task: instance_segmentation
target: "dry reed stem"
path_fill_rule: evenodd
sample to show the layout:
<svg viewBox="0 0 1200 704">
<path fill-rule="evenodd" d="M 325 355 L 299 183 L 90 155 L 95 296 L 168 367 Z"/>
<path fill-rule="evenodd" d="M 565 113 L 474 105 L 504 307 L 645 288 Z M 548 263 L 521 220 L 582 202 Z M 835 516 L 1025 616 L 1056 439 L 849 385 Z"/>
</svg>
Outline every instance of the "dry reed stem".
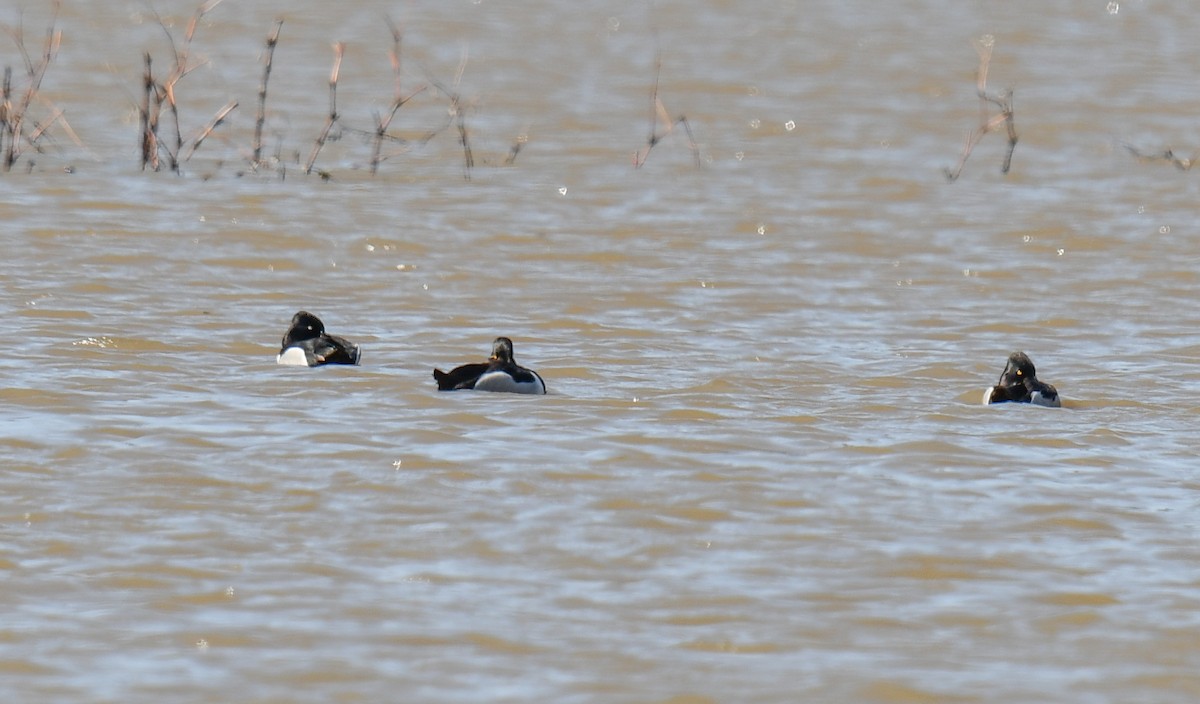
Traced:
<svg viewBox="0 0 1200 704">
<path fill-rule="evenodd" d="M 1013 90 L 1008 89 L 996 96 L 987 93 L 987 78 L 994 45 L 994 39 L 990 34 L 973 42 L 980 60 L 977 76 L 977 95 L 979 99 L 980 124 L 968 134 L 960 158 L 954 169 L 944 169 L 944 173 L 949 181 L 955 181 L 959 176 L 973 150 L 987 133 L 998 130 L 1003 124 L 1006 130 L 1008 141 L 1007 149 L 1002 163 L 1001 172 L 1005 174 L 1009 173 L 1012 158 L 1018 139 L 1014 121 Z M 994 106 L 1000 111 L 996 114 L 990 115 L 989 106 Z"/>
<path fill-rule="evenodd" d="M 345 42 L 338 42 L 333 45 L 334 59 L 329 81 L 329 111 L 327 120 L 321 132 L 316 140 L 312 151 L 305 165 L 305 173 L 310 174 L 319 153 L 328 139 L 329 133 L 339 118 L 336 105 L 336 92 L 341 63 L 344 55 L 345 47 Z"/>
<path fill-rule="evenodd" d="M 272 68 L 274 51 L 277 45 L 279 35 L 284 19 L 277 19 L 272 31 L 268 36 L 266 42 L 265 62 L 262 79 L 258 96 L 258 109 L 255 126 L 253 144 L 252 163 L 256 166 L 261 163 L 262 135 L 265 123 L 265 109 L 269 78 Z"/>
</svg>

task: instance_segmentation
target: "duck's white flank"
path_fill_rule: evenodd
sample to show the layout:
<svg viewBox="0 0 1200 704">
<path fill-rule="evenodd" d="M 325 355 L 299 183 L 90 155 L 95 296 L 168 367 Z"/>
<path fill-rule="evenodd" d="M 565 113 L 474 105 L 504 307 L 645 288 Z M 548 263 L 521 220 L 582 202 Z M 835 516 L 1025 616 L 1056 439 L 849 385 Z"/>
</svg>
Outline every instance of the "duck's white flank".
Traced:
<svg viewBox="0 0 1200 704">
<path fill-rule="evenodd" d="M 1036 391 L 1031 394 L 1030 404 L 1056 408 L 1061 407 L 1061 402 L 1059 397 L 1048 399 L 1044 398 L 1040 391 Z"/>
<path fill-rule="evenodd" d="M 545 394 L 545 387 L 540 377 L 534 372 L 532 382 L 518 382 L 509 374 L 503 371 L 492 371 L 484 374 L 479 377 L 474 386 L 476 390 L 499 392 L 506 392 L 528 394 Z"/>
<path fill-rule="evenodd" d="M 295 346 L 284 349 L 277 357 L 277 364 L 285 365 L 304 366 L 309 366 L 305 352 L 302 348 Z"/>
</svg>

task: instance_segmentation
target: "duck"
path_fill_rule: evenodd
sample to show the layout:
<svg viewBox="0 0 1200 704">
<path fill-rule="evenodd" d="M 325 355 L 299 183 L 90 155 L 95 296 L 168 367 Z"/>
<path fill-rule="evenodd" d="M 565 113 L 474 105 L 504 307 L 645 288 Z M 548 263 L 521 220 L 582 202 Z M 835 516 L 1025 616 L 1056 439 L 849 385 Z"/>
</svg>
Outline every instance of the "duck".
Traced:
<svg viewBox="0 0 1200 704">
<path fill-rule="evenodd" d="M 514 361 L 512 340 L 506 337 L 497 337 L 494 341 L 491 355 L 486 362 L 461 365 L 446 373 L 435 367 L 433 376 L 437 382 L 439 391 L 449 391 L 471 389 L 485 391 L 518 393 L 523 394 L 546 394 L 546 386 L 537 372 L 519 365 Z"/>
<path fill-rule="evenodd" d="M 360 351 L 359 346 L 343 338 L 327 334 L 323 323 L 318 317 L 306 311 L 299 311 L 293 317 L 289 328 L 282 340 L 280 352 L 277 357 L 277 364 L 313 367 L 328 364 L 358 365 L 360 361 Z"/>
<path fill-rule="evenodd" d="M 1016 351 L 1011 354 L 997 384 L 986 389 L 983 398 L 983 405 L 1007 402 L 1026 403 L 1049 407 L 1060 407 L 1061 403 L 1059 395 L 1055 387 L 1037 379 L 1035 366 L 1030 358 L 1023 351 Z"/>
</svg>

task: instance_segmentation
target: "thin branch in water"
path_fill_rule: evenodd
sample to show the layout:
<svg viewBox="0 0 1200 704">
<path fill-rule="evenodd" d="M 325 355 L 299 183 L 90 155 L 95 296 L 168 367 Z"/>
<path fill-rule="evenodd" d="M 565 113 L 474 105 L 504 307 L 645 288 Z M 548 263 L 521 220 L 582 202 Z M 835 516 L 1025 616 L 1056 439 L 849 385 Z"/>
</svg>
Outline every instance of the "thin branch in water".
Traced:
<svg viewBox="0 0 1200 704">
<path fill-rule="evenodd" d="M 400 107 L 417 94 L 425 90 L 424 86 L 405 98 L 402 92 L 402 32 L 388 16 L 386 21 L 392 36 L 393 43 L 389 53 L 389 60 L 392 68 L 394 84 L 393 95 L 393 100 L 386 115 L 376 115 L 376 128 L 372 140 L 372 154 L 370 162 L 370 173 L 375 176 L 379 164 L 382 160 L 381 154 L 382 146 L 391 123 Z"/>
<path fill-rule="evenodd" d="M 265 122 L 265 109 L 269 77 L 272 69 L 273 57 L 282 25 L 284 19 L 277 19 L 272 31 L 268 36 L 266 42 L 265 62 L 262 79 L 258 96 L 258 109 L 254 132 L 252 162 L 257 166 L 260 162 L 262 147 L 262 134 Z"/>
<path fill-rule="evenodd" d="M 1124 143 L 1121 145 L 1139 160 L 1144 161 L 1166 160 L 1181 171 L 1188 171 L 1194 164 L 1199 154 L 1195 153 L 1190 157 L 1181 157 L 1175 154 L 1170 148 L 1158 153 L 1148 153 L 1142 152 L 1130 144 Z"/>
<path fill-rule="evenodd" d="M 328 139 L 329 133 L 339 118 L 336 105 L 336 92 L 341 63 L 344 55 L 345 47 L 343 41 L 333 44 L 334 58 L 329 81 L 329 111 L 327 120 L 321 132 L 317 138 L 305 166 L 305 173 L 310 174 L 319 153 Z"/>
<path fill-rule="evenodd" d="M 513 142 L 509 153 L 504 162 L 504 166 L 512 166 L 518 155 L 528 141 L 528 136 L 527 131 L 521 133 Z"/>
<path fill-rule="evenodd" d="M 431 133 L 425 140 L 426 142 L 451 124 L 455 125 L 459 134 L 459 142 L 463 149 L 464 161 L 464 179 L 470 182 L 471 178 L 470 172 L 474 165 L 473 153 L 470 145 L 469 134 L 465 121 L 465 110 L 458 88 L 465 71 L 469 56 L 468 49 L 464 47 L 455 76 L 452 90 L 433 77 L 426 68 L 426 72 L 429 82 L 451 102 L 448 112 L 448 121 L 440 128 Z"/>
<path fill-rule="evenodd" d="M 21 155 L 23 140 L 36 150 L 40 149 L 36 143 L 45 130 L 36 128 L 29 136 L 25 136 L 24 123 L 29 116 L 30 107 L 38 97 L 41 85 L 49 67 L 56 57 L 61 46 L 62 32 L 55 28 L 62 3 L 55 1 L 53 5 L 52 15 L 48 26 L 41 56 L 35 62 L 28 50 L 24 40 L 23 24 L 19 22 L 15 28 L 7 25 L 0 25 L 13 41 L 22 57 L 26 68 L 26 86 L 19 99 L 15 103 L 12 98 L 12 68 L 5 68 L 3 91 L 3 102 L 0 106 L 0 134 L 7 134 L 8 141 L 3 158 L 3 169 L 8 172 Z M 46 124 L 53 124 L 52 119 Z"/>
<path fill-rule="evenodd" d="M 227 104 L 217 112 L 214 116 L 197 135 L 190 142 L 188 150 L 181 160 L 187 162 L 195 152 L 213 131 L 224 122 L 225 118 L 239 105 L 236 100 Z"/>
<path fill-rule="evenodd" d="M 987 78 L 995 39 L 990 35 L 986 35 L 974 42 L 980 61 L 977 77 L 977 95 L 979 99 L 980 122 L 978 127 L 969 133 L 957 165 L 952 169 L 943 169 L 948 181 L 957 180 L 971 153 L 985 135 L 1004 126 L 1008 137 L 1008 144 L 1000 172 L 1005 174 L 1009 172 L 1012 158 L 1018 139 L 1014 121 L 1013 90 L 1009 89 L 995 96 L 987 92 Z M 1000 111 L 994 115 L 990 113 L 989 106 L 993 106 Z"/>
<path fill-rule="evenodd" d="M 158 150 L 165 152 L 169 170 L 179 172 L 181 153 L 183 149 L 183 138 L 175 88 L 181 79 L 207 62 L 191 63 L 191 45 L 199 25 L 205 15 L 214 9 L 223 0 L 209 0 L 197 8 L 191 17 L 185 30 L 182 44 L 177 44 L 166 23 L 159 15 L 155 15 L 171 49 L 173 57 L 173 68 L 161 83 L 152 82 L 155 105 L 151 110 L 148 130 L 153 136 L 154 156 L 149 160 L 156 171 L 159 167 Z M 164 103 L 172 119 L 174 134 L 174 148 L 167 147 L 158 132 Z M 143 149 L 143 169 L 147 162 Z M 149 75 L 149 64 L 147 60 L 147 75 Z"/>
<path fill-rule="evenodd" d="M 655 65 L 655 75 L 651 95 L 650 126 L 646 146 L 636 152 L 634 156 L 634 168 L 640 168 L 646 161 L 652 149 L 673 132 L 676 125 L 682 125 L 687 135 L 689 148 L 693 155 L 697 168 L 702 165 L 701 156 L 691 128 L 686 116 L 682 115 L 672 121 L 659 95 L 662 60 L 660 52 L 656 54 Z M 660 122 L 663 126 L 663 131 L 659 133 Z"/>
<path fill-rule="evenodd" d="M 144 55 L 144 73 L 143 78 L 144 100 L 140 109 L 141 159 L 141 166 L 143 170 L 148 166 L 156 171 L 158 167 L 157 154 L 157 115 L 151 111 L 155 109 L 151 98 L 156 92 L 152 69 L 152 56 L 148 51 Z"/>
</svg>

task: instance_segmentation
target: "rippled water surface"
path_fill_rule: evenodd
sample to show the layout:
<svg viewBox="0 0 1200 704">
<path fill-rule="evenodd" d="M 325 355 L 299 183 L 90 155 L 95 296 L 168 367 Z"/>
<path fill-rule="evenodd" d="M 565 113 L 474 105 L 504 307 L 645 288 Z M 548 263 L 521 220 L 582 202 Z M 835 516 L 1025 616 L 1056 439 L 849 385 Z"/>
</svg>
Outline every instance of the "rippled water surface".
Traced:
<svg viewBox="0 0 1200 704">
<path fill-rule="evenodd" d="M 1191 702 L 1200 699 L 1200 564 L 1195 390 L 1200 381 L 1198 175 L 1154 155 L 1199 151 L 1200 18 L 1186 2 L 675 2 L 219 3 L 198 23 L 176 92 L 181 129 L 190 140 L 230 100 L 239 104 L 175 174 L 137 168 L 143 52 L 165 80 L 196 4 L 66 1 L 57 22 L 63 43 L 28 114 L 43 122 L 61 108 L 74 137 L 58 123 L 0 179 L 0 301 L 7 353 L 0 358 L 0 575 L 0 681 L 13 702 Z M 437 392 L 430 370 L 483 359 L 497 334 L 514 338 L 518 360 L 542 373 L 548 396 Z M 306 308 L 365 349 L 361 368 L 277 367 L 278 341 L 294 311 Z M 987 134 L 952 184 L 944 176 L 979 117 L 974 41 L 994 37 L 988 91 L 1011 89 L 1019 144 L 1003 176 L 1004 133 Z M 1013 349 L 1025 349 L 1065 398 L 1064 409 L 977 405 Z M 371 129 L 394 95 L 387 16 L 402 30 L 400 92 L 406 96 L 371 175 Z M 265 37 L 278 16 L 284 18 L 267 94 L 262 164 L 250 168 Z M 307 177 L 303 170 L 329 112 L 330 44 L 347 43 L 336 94 L 339 121 Z M 679 123 L 633 168 L 650 129 L 657 54 L 661 108 Z M 23 12 L 24 39 L 35 63 L 49 17 L 36 2 Z M 447 94 L 457 94 L 475 164 L 468 171 Z M 25 66 L 9 32 L 0 54 L 22 88 Z M 22 13 L 11 2 L 0 14 L 12 30 Z"/>
</svg>

